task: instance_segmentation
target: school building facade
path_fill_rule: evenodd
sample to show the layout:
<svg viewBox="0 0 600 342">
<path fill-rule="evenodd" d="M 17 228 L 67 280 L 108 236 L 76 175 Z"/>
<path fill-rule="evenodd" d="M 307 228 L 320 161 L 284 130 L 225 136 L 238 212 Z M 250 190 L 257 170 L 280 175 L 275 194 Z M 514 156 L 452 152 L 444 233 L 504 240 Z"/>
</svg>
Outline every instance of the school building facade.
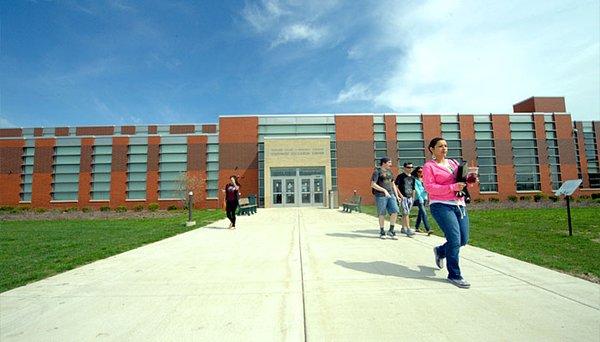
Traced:
<svg viewBox="0 0 600 342">
<path fill-rule="evenodd" d="M 305 206 L 329 206 L 331 199 L 345 200 L 355 192 L 363 196 L 363 203 L 371 204 L 370 178 L 377 160 L 388 155 L 396 162 L 393 170 L 396 175 L 407 160 L 421 166 L 430 156 L 426 146 L 433 137 L 443 136 L 449 144 L 449 157 L 473 162 L 480 167 L 480 184 L 469 190 L 474 198 L 505 198 L 542 193 L 551 196 L 564 180 L 583 179 L 582 185 L 575 195 L 600 194 L 600 121 L 573 122 L 562 97 L 532 97 L 513 106 L 513 114 L 370 114 L 273 115 L 223 116 L 215 124 L 192 124 L 72 127 L 0 128 L 0 206 L 24 206 L 49 208 L 84 207 L 92 208 L 125 206 L 130 208 L 157 203 L 163 208 L 173 205 L 181 206 L 188 191 L 194 191 L 194 207 L 217 208 L 223 204 L 222 190 L 230 175 L 240 175 L 242 197 L 256 195 L 260 207 Z"/>
</svg>

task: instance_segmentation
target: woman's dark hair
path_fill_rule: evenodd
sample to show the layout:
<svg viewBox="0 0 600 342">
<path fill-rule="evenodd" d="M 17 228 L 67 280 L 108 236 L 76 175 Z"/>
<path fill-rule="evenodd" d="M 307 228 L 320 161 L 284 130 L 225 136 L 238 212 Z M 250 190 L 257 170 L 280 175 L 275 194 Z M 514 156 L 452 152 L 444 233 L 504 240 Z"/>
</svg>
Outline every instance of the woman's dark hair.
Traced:
<svg viewBox="0 0 600 342">
<path fill-rule="evenodd" d="M 239 177 L 235 175 L 231 175 L 230 177 L 231 178 L 229 179 L 234 178 L 236 184 L 241 187 L 241 184 L 239 182 Z"/>
<path fill-rule="evenodd" d="M 436 144 L 440 141 L 445 139 L 441 137 L 436 137 L 431 140 L 429 144 L 428 149 L 430 153 L 433 153 L 432 149 L 435 148 Z"/>
<path fill-rule="evenodd" d="M 418 178 L 418 172 L 424 168 L 422 166 L 418 166 L 416 167 L 415 167 L 412 173 L 412 176 Z"/>
</svg>

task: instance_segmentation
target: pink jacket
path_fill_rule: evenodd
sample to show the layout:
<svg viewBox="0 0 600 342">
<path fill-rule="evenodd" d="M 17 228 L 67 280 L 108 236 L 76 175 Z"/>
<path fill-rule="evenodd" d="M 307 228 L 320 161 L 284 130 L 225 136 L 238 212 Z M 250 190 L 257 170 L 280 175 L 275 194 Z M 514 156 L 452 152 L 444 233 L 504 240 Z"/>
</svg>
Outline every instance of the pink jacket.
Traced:
<svg viewBox="0 0 600 342">
<path fill-rule="evenodd" d="M 434 160 L 427 161 L 423 167 L 423 178 L 426 191 L 428 192 L 430 201 L 457 201 L 458 204 L 464 205 L 464 201 L 463 197 L 456 197 L 455 193 L 456 191 L 456 175 L 458 171 L 458 165 L 456 161 L 448 159 L 450 165 L 454 170 L 453 174 L 445 167 L 437 164 Z"/>
</svg>

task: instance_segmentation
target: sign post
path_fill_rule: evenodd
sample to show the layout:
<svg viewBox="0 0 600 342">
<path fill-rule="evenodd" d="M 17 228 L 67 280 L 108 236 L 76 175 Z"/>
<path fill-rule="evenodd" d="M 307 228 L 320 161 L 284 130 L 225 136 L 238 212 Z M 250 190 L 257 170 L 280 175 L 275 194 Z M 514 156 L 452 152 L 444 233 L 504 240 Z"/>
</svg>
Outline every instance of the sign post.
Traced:
<svg viewBox="0 0 600 342">
<path fill-rule="evenodd" d="M 186 227 L 190 227 L 195 226 L 196 222 L 194 221 L 192 221 L 192 217 L 193 197 L 193 193 L 191 190 L 188 194 L 188 220 L 186 223 Z"/>
<path fill-rule="evenodd" d="M 567 208 L 568 225 L 569 231 L 569 236 L 572 236 L 572 228 L 570 208 L 570 197 L 579 186 L 582 182 L 581 178 L 576 180 L 569 180 L 565 181 L 559 189 L 555 192 L 556 196 L 565 195 L 566 202 Z"/>
</svg>

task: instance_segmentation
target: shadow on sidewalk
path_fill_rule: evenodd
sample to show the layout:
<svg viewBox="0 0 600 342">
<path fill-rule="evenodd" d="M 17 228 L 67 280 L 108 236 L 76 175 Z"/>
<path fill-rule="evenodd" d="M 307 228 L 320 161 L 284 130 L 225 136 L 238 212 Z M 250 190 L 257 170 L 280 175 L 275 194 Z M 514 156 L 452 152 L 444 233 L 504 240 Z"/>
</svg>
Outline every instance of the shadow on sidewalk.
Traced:
<svg viewBox="0 0 600 342">
<path fill-rule="evenodd" d="M 356 230 L 349 233 L 330 233 L 325 235 L 335 237 L 358 238 L 371 238 L 380 239 L 379 234 L 379 230 L 377 229 L 364 229 L 362 230 Z M 402 237 L 406 235 L 400 233 L 398 228 L 396 232 L 396 233 L 398 237 Z M 386 228 L 386 232 L 388 231 Z"/>
<path fill-rule="evenodd" d="M 395 264 L 383 261 L 365 262 L 349 262 L 338 260 L 334 264 L 350 269 L 373 274 L 406 278 L 417 279 L 424 279 L 437 282 L 447 282 L 445 278 L 440 278 L 435 275 L 436 268 L 420 265 L 418 266 L 419 270 L 414 270 L 402 265 Z"/>
</svg>

